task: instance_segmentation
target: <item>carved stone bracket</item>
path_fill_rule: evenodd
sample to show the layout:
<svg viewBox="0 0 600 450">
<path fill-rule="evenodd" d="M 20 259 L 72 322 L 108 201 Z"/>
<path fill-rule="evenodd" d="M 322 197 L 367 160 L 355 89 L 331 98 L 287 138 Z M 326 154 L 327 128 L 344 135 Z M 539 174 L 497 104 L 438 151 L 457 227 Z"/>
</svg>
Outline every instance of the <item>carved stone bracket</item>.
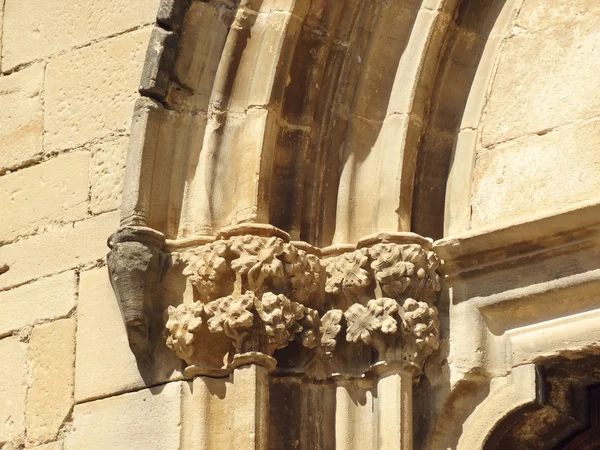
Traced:
<svg viewBox="0 0 600 450">
<path fill-rule="evenodd" d="M 119 302 L 126 327 L 130 346 L 138 361 L 148 361 L 151 357 L 148 347 L 150 320 L 154 311 L 159 284 L 169 265 L 170 256 L 163 251 L 165 240 L 163 235 L 150 228 L 142 227 L 123 227 L 108 239 L 108 245 L 111 250 L 108 255 L 107 262 L 111 284 Z"/>
<path fill-rule="evenodd" d="M 228 348 L 222 369 L 229 370 L 239 365 L 253 363 L 275 370 L 275 352 L 295 341 L 313 353 L 305 370 L 315 378 L 325 378 L 333 372 L 329 364 L 340 342 L 372 346 L 377 356 L 373 364 L 400 364 L 407 370 L 419 374 L 427 357 L 437 349 L 439 337 L 437 311 L 434 305 L 435 294 L 441 288 L 437 271 L 439 261 L 431 249 L 429 241 L 412 234 L 385 234 L 364 239 L 355 247 L 317 249 L 300 242 L 290 242 L 289 236 L 274 227 L 245 225 L 227 230 L 210 243 L 182 251 L 178 256 L 184 265 L 183 273 L 194 288 L 194 301 L 169 308 L 166 314 L 167 345 L 191 367 L 202 367 L 205 348 L 214 345 L 215 339 L 226 342 Z"/>
</svg>

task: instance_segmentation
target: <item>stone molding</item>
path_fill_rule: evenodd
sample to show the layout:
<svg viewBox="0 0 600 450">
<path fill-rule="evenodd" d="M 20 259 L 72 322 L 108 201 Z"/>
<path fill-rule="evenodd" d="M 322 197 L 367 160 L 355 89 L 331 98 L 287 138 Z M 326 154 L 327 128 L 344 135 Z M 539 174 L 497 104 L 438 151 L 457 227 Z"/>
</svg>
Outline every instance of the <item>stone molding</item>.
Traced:
<svg viewBox="0 0 600 450">
<path fill-rule="evenodd" d="M 207 348 L 224 338 L 229 348 L 221 371 L 228 371 L 243 364 L 260 364 L 273 371 L 276 365 L 275 352 L 295 341 L 311 352 L 311 360 L 305 368 L 308 375 L 321 380 L 336 373 L 330 362 L 340 341 L 371 346 L 375 353 L 372 369 L 384 365 L 395 365 L 418 376 L 427 357 L 439 347 L 439 324 L 435 302 L 436 292 L 440 290 L 440 278 L 436 271 L 440 262 L 428 241 L 410 233 L 383 234 L 363 240 L 356 246 L 333 247 L 321 250 L 301 242 L 292 242 L 285 232 L 269 226 L 244 225 L 225 230 L 211 242 L 177 251 L 173 256 L 184 266 L 183 272 L 194 289 L 194 301 L 169 307 L 166 313 L 166 343 L 188 366 L 189 371 L 197 373 L 215 373 L 203 367 L 202 360 Z"/>
</svg>

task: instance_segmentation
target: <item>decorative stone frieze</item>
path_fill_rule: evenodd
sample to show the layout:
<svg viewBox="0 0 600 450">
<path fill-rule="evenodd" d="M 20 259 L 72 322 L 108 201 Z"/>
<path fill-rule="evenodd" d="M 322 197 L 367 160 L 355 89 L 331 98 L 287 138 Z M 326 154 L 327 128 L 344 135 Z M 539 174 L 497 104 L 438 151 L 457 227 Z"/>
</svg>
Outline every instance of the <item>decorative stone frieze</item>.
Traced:
<svg viewBox="0 0 600 450">
<path fill-rule="evenodd" d="M 223 355 L 224 365 L 217 370 L 228 371 L 242 364 L 255 363 L 274 371 L 276 365 L 275 352 L 293 343 L 309 350 L 311 355 L 304 369 L 310 376 L 321 379 L 339 370 L 331 363 L 339 345 L 371 345 L 375 352 L 372 364 L 395 363 L 414 373 L 419 373 L 427 357 L 438 348 L 439 334 L 437 311 L 434 305 L 435 293 L 441 288 L 437 270 L 439 263 L 427 240 L 408 234 L 382 235 L 359 242 L 358 248 L 333 248 L 320 250 L 298 242 L 291 242 L 285 233 L 272 227 L 246 225 L 223 233 L 212 242 L 179 252 L 177 259 L 184 265 L 183 272 L 194 289 L 193 302 L 169 307 L 166 313 L 166 344 L 196 372 L 210 371 L 203 360 L 207 348 L 227 349 Z"/>
</svg>

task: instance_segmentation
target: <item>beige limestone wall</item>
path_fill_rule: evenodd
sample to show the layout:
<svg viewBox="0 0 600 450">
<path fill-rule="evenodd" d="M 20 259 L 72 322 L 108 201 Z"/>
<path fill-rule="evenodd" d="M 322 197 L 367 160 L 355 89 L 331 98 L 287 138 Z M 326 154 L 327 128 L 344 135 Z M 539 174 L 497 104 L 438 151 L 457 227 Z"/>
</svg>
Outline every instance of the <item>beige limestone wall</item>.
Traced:
<svg viewBox="0 0 600 450">
<path fill-rule="evenodd" d="M 109 399 L 105 397 L 143 386 L 130 353 L 115 301 L 105 269 L 106 239 L 118 226 L 118 216 L 130 122 L 147 45 L 158 6 L 158 0 L 7 0 L 0 2 L 0 356 L 0 449 L 32 448 L 48 450 L 106 448 L 146 448 L 159 437 L 170 442 L 178 427 L 156 416 L 166 408 L 178 409 L 179 383 L 153 391 L 146 390 Z M 122 440 L 132 428 L 122 421 L 122 411 L 131 411 L 130 419 L 138 426 L 139 440 Z M 159 448 L 178 448 L 167 443 Z M 106 322 L 113 328 L 97 326 Z"/>
<path fill-rule="evenodd" d="M 497 67 L 486 90 L 489 94 L 481 122 L 472 177 L 471 228 L 487 227 L 510 221 L 521 221 L 528 216 L 547 213 L 600 197 L 600 121 L 600 78 L 600 41 L 598 31 L 600 24 L 600 2 L 587 0 L 525 0 L 516 2 L 506 1 L 513 13 L 513 20 L 506 33 L 497 58 Z M 472 91 L 471 96 L 484 95 Z"/>
</svg>

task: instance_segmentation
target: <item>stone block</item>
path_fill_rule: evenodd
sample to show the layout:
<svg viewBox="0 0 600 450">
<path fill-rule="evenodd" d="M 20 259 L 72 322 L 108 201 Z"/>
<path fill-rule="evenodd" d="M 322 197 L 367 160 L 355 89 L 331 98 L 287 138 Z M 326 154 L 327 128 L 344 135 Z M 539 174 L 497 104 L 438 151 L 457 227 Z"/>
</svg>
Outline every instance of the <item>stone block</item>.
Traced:
<svg viewBox="0 0 600 450">
<path fill-rule="evenodd" d="M 150 212 L 151 197 L 147 195 L 153 185 L 154 180 L 155 157 L 158 150 L 158 138 L 162 119 L 165 109 L 160 103 L 147 97 L 139 97 L 135 103 L 132 120 L 131 132 L 126 161 L 127 170 L 124 182 L 124 191 L 128 194 L 123 196 L 121 208 L 122 226 L 147 224 Z"/>
<path fill-rule="evenodd" d="M 108 213 L 79 222 L 71 224 L 7 245 L 0 247 L 0 267 L 7 266 L 8 270 L 0 276 L 0 290 L 23 284 L 31 280 L 45 276 L 62 272 L 103 258 L 107 252 L 106 240 L 118 227 L 119 222 L 118 213 Z"/>
<path fill-rule="evenodd" d="M 214 82 L 222 52 L 228 33 L 228 27 L 231 20 L 231 12 L 223 8 L 218 8 L 209 3 L 195 2 L 191 5 L 184 22 L 184 26 L 181 33 L 180 46 L 175 66 L 175 74 L 181 83 L 194 91 L 197 97 L 196 102 L 199 109 L 206 111 L 212 92 Z M 199 33 L 203 34 L 203 39 L 196 39 Z"/>
<path fill-rule="evenodd" d="M 231 450 L 231 434 L 233 418 L 231 413 L 233 406 L 240 406 L 234 402 L 233 387 L 230 378 L 222 378 L 196 377 L 191 381 L 182 383 L 182 428 L 181 439 L 182 449 L 202 448 L 214 450 Z"/>
<path fill-rule="evenodd" d="M 166 385 L 77 405 L 74 410 L 73 430 L 65 441 L 65 450 L 145 450 L 149 449 L 164 450 L 178 450 L 180 446 L 181 398 L 181 382 L 174 382 Z"/>
<path fill-rule="evenodd" d="M 0 109 L 0 160 L 0 174 L 41 158 L 42 153 L 43 131 L 42 91 L 44 78 L 44 64 L 36 64 L 13 74 L 0 78 L 0 102 L 5 106 Z"/>
<path fill-rule="evenodd" d="M 3 219 L 0 223 L 0 244 L 12 241 L 16 238 L 32 234 L 39 228 L 49 224 L 74 221 L 84 218 L 87 214 L 89 185 L 88 178 L 89 154 L 85 152 L 78 152 L 60 156 L 44 163 L 9 174 L 0 177 L 0 205 L 6 205 L 3 214 Z"/>
<path fill-rule="evenodd" d="M 184 20 L 184 17 L 189 7 L 191 0 L 161 0 L 158 9 L 157 18 L 157 22 L 168 29 L 179 30 Z"/>
<path fill-rule="evenodd" d="M 69 271 L 56 275 L 13 289 L 0 292 L 0 309 L 2 313 L 0 317 L 0 337 L 4 337 L 25 326 L 33 324 L 37 321 L 64 317 L 75 307 L 76 283 L 75 272 Z"/>
<path fill-rule="evenodd" d="M 597 198 L 600 191 L 600 153 L 597 148 L 600 137 L 600 121 L 596 120 L 591 122 L 571 126 L 543 135 L 514 140 L 497 146 L 493 150 L 479 151 L 474 168 L 472 203 L 472 228 L 492 225 L 558 210 L 577 203 Z"/>
<path fill-rule="evenodd" d="M 300 32 L 301 22 L 298 18 L 287 13 L 278 11 L 266 15 L 250 16 L 242 22 L 243 26 L 235 32 L 240 34 L 238 47 L 232 56 L 234 63 L 238 65 L 234 83 L 220 81 L 213 95 L 213 102 L 215 107 L 237 112 L 243 112 L 251 106 L 255 107 L 276 104 L 282 101 L 283 95 L 287 82 L 288 70 L 291 63 L 297 37 Z"/>
<path fill-rule="evenodd" d="M 541 30 L 554 29 L 559 30 L 565 26 L 569 26 L 576 25 L 587 22 L 593 23 L 592 17 L 597 19 L 600 14 L 600 3 L 587 0 L 548 0 L 544 2 L 540 2 L 535 0 L 525 0 L 522 5 L 516 22 L 518 26 L 533 32 Z"/>
<path fill-rule="evenodd" d="M 129 131 L 132 109 L 136 98 L 139 80 L 151 30 L 149 27 L 109 39 L 87 47 L 67 53 L 52 60 L 47 67 L 45 90 L 45 144 L 48 150 L 54 150 L 78 147 L 92 140 L 102 138 L 111 133 L 117 132 L 124 133 Z"/>
<path fill-rule="evenodd" d="M 26 2 L 18 0 L 6 0 L 4 23 L 3 70 L 7 70 L 20 64 L 45 57 L 89 42 L 120 33 L 144 24 L 152 23 L 155 18 L 159 0 L 88 0 L 84 2 L 74 2 L 67 0 L 30 0 Z"/>
<path fill-rule="evenodd" d="M 29 354 L 29 361 L 32 368 L 32 383 L 27 395 L 27 408 L 26 415 L 27 437 L 28 443 L 36 445 L 55 440 L 63 423 L 68 416 L 73 404 L 73 395 L 75 352 L 75 338 L 76 322 L 71 319 L 64 319 L 35 327 L 30 337 Z"/>
<path fill-rule="evenodd" d="M 141 94 L 149 97 L 159 99 L 162 101 L 166 100 L 178 43 L 177 34 L 172 31 L 168 31 L 158 27 L 154 27 L 151 34 L 142 72 L 139 90 Z"/>
<path fill-rule="evenodd" d="M 25 413 L 25 402 L 27 387 L 27 345 L 21 342 L 16 338 L 7 338 L 0 340 L 0 447 L 22 436 L 25 430 L 25 425 L 24 421 Z"/>
<path fill-rule="evenodd" d="M 125 171 L 125 164 L 127 153 L 128 138 L 119 138 L 119 139 L 99 144 L 93 146 L 90 167 L 90 178 L 91 192 L 90 211 L 94 214 L 115 210 L 119 207 L 122 194 Z"/>
<path fill-rule="evenodd" d="M 130 350 L 126 331 L 117 300 L 113 292 L 108 276 L 107 267 L 81 272 L 77 315 L 78 319 L 75 385 L 75 397 L 78 402 L 94 398 L 98 398 L 145 386 L 144 382 L 139 372 L 134 355 Z"/>
<path fill-rule="evenodd" d="M 597 35 L 600 18 L 600 7 L 598 2 L 555 0 L 550 2 L 553 7 L 533 1 L 525 2 L 519 16 L 519 23 L 529 28 L 533 32 L 519 32 L 507 39 L 501 50 L 500 61 L 492 89 L 486 115 L 482 139 L 485 147 L 526 135 L 543 132 L 575 121 L 588 119 L 597 116 L 600 109 L 600 96 L 590 95 L 598 85 L 598 74 L 600 70 L 600 42 Z"/>
</svg>

